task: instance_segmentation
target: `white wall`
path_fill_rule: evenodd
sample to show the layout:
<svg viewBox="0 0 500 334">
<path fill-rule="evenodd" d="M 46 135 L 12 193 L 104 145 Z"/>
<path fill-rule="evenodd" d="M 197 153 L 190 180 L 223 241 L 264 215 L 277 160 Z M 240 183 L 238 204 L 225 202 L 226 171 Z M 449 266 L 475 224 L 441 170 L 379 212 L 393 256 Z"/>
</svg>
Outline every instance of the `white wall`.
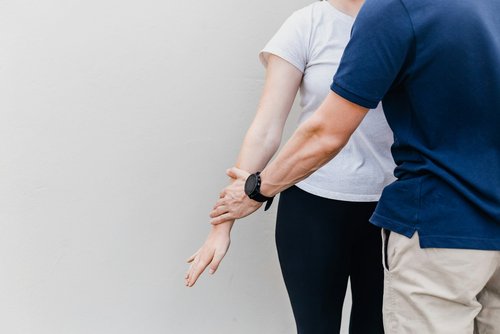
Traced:
<svg viewBox="0 0 500 334">
<path fill-rule="evenodd" d="M 208 212 L 226 179 L 223 171 L 234 162 L 243 134 L 253 115 L 263 80 L 263 70 L 257 59 L 259 49 L 292 11 L 309 3 L 305 0 L 246 1 L 72 0 L 2 0 L 0 4 L 0 334 L 88 334 L 138 333 L 157 334 L 294 333 L 294 324 L 279 270 L 274 243 L 274 214 L 259 214 L 238 223 L 234 230 L 232 246 L 218 273 L 212 277 L 204 277 L 193 290 L 183 287 L 184 260 L 201 245 L 208 230 Z"/>
</svg>

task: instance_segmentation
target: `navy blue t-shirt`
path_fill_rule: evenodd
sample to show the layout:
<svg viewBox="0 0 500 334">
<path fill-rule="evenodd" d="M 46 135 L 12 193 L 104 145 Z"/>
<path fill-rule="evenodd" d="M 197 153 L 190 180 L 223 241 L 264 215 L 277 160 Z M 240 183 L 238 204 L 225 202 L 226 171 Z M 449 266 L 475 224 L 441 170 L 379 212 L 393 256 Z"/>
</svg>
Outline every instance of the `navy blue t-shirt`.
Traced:
<svg viewBox="0 0 500 334">
<path fill-rule="evenodd" d="M 410 237 L 418 230 L 421 247 L 455 248 L 500 250 L 500 0 L 367 0 L 353 26 L 352 36 L 331 86 L 333 91 L 350 101 L 368 108 L 373 108 L 382 100 L 388 122 L 394 133 L 395 141 L 392 151 L 397 167 L 394 172 L 398 180 L 386 187 L 371 221 L 376 225 Z"/>
</svg>

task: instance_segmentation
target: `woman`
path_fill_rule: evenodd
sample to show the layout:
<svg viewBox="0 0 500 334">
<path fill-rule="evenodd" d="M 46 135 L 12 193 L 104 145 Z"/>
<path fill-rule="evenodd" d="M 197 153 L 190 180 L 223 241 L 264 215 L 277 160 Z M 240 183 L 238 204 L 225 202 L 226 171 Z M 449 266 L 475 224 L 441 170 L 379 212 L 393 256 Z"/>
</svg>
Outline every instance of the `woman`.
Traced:
<svg viewBox="0 0 500 334">
<path fill-rule="evenodd" d="M 390 152 L 392 134 L 386 123 L 382 110 L 378 108 L 369 112 L 344 149 L 330 162 L 303 181 L 281 193 L 276 226 L 276 240 L 280 264 L 297 325 L 298 333 L 305 334 L 339 333 L 342 307 L 348 279 L 350 277 L 353 302 L 350 323 L 350 334 L 383 333 L 382 310 L 383 270 L 381 264 L 381 251 L 380 230 L 368 223 L 384 185 L 393 181 L 392 171 L 394 167 Z M 298 123 L 305 121 L 319 106 L 328 93 L 330 84 L 350 35 L 351 26 L 363 1 L 331 0 L 311 4 L 291 15 L 259 55 L 266 69 L 265 85 L 255 118 L 246 135 L 236 164 L 238 168 L 252 172 L 262 170 L 278 149 L 284 125 L 297 92 L 300 88 L 302 113 Z M 186 284 L 191 287 L 206 267 L 210 267 L 210 273 L 214 273 L 228 249 L 233 222 L 213 226 L 205 243 L 188 261 L 193 264 L 186 275 Z"/>
</svg>

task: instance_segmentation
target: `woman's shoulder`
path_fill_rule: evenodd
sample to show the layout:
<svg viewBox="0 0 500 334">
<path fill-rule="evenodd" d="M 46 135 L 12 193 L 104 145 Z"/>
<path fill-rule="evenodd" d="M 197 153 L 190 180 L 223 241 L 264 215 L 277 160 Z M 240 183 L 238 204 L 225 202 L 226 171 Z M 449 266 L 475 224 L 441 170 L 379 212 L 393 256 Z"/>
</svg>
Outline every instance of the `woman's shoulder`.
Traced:
<svg viewBox="0 0 500 334">
<path fill-rule="evenodd" d="M 281 30 L 289 31 L 293 31 L 297 33 L 302 36 L 305 36 L 309 34 L 316 21 L 314 18 L 318 16 L 318 6 L 322 5 L 324 1 L 317 1 L 313 3 L 292 12 L 283 23 L 281 26 Z"/>
<path fill-rule="evenodd" d="M 289 16 L 288 21 L 301 26 L 307 25 L 312 26 L 320 25 L 323 23 L 334 24 L 338 23 L 338 20 L 351 24 L 354 19 L 336 9 L 327 1 L 316 1 L 310 4 L 295 11 Z"/>
<path fill-rule="evenodd" d="M 326 12 L 327 12 L 328 7 L 326 6 L 331 6 L 325 1 L 316 1 L 306 6 L 294 11 L 291 15 L 291 16 L 302 17 L 308 17 L 320 15 Z"/>
</svg>

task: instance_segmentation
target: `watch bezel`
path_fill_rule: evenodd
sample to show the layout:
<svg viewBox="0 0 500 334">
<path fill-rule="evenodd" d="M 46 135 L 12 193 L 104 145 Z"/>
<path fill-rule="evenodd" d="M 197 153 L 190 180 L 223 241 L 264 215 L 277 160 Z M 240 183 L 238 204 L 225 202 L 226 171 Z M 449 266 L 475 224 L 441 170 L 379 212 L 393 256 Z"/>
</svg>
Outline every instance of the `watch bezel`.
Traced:
<svg viewBox="0 0 500 334">
<path fill-rule="evenodd" d="M 244 190 L 247 196 L 251 199 L 262 203 L 267 201 L 264 211 L 267 211 L 273 202 L 274 196 L 268 197 L 260 193 L 261 180 L 260 173 L 261 172 L 257 172 L 249 175 L 245 181 Z"/>
<path fill-rule="evenodd" d="M 249 175 L 245 183 L 245 192 L 252 200 L 256 193 L 258 193 L 260 185 L 258 173 L 253 174 Z"/>
</svg>

